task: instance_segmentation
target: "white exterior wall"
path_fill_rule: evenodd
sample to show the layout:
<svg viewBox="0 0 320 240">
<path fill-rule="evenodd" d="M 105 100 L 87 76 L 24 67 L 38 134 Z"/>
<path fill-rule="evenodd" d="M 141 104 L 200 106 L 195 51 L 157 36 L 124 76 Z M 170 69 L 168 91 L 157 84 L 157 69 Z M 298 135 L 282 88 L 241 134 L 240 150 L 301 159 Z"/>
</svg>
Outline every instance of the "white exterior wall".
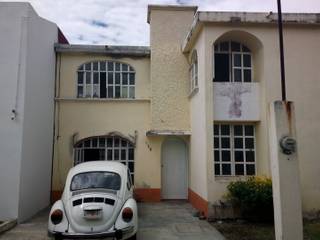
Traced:
<svg viewBox="0 0 320 240">
<path fill-rule="evenodd" d="M 55 59 L 54 44 L 57 40 L 58 31 L 56 25 L 38 17 L 29 3 L 0 3 L 0 31 L 2 32 L 0 40 L 0 119 L 1 123 L 0 132 L 0 187 L 1 191 L 0 200 L 0 219 L 16 219 L 22 221 L 30 217 L 49 204 L 51 176 L 53 120 L 53 105 Z M 11 112 L 13 108 L 17 113 L 16 120 L 11 120 Z"/>
</svg>

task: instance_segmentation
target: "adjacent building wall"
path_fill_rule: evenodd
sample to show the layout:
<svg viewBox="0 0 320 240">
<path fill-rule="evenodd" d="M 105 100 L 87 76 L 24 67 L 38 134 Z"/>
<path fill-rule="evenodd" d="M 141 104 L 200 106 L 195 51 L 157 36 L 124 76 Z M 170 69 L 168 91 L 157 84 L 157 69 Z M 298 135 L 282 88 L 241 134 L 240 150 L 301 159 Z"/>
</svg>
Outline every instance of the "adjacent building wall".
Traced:
<svg viewBox="0 0 320 240">
<path fill-rule="evenodd" d="M 22 222 L 49 204 L 52 153 L 53 103 L 55 58 L 53 45 L 57 38 L 57 26 L 39 17 L 28 3 L 0 3 L 0 29 L 1 33 L 0 44 L 0 119 L 1 123 L 0 132 L 0 187 L 1 191 L 0 200 L 0 219 L 17 219 Z M 13 109 L 17 115 L 12 113 Z"/>
</svg>

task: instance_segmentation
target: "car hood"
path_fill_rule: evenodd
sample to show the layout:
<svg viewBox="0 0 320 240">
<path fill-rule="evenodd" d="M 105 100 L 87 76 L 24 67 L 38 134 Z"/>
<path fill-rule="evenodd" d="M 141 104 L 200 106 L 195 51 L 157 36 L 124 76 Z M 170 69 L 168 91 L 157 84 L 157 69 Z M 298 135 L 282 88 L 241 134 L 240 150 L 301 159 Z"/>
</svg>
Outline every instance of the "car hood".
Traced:
<svg viewBox="0 0 320 240">
<path fill-rule="evenodd" d="M 82 193 L 63 199 L 67 217 L 70 224 L 71 229 L 75 232 L 80 233 L 94 233 L 109 230 L 115 222 L 117 218 L 122 206 L 124 202 L 121 197 L 114 193 L 91 192 L 87 193 Z"/>
</svg>

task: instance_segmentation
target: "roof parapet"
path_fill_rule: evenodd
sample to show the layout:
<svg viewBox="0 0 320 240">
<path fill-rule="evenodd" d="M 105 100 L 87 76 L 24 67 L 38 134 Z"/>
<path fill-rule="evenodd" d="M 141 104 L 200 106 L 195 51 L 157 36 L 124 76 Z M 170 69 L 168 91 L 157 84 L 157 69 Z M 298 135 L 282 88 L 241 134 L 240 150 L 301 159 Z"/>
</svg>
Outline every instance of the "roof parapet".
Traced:
<svg viewBox="0 0 320 240">
<path fill-rule="evenodd" d="M 151 24 L 150 23 L 150 15 L 152 10 L 158 10 L 175 11 L 194 11 L 192 12 L 196 13 L 198 8 L 197 6 L 179 5 L 154 5 L 150 4 L 152 5 L 148 5 L 147 19 L 147 23 Z"/>
<path fill-rule="evenodd" d="M 87 53 L 105 55 L 122 56 L 143 57 L 149 57 L 150 55 L 150 48 L 145 46 L 120 46 L 112 45 L 114 46 L 106 45 L 80 45 L 60 44 L 55 44 L 55 51 L 59 53 Z"/>
</svg>

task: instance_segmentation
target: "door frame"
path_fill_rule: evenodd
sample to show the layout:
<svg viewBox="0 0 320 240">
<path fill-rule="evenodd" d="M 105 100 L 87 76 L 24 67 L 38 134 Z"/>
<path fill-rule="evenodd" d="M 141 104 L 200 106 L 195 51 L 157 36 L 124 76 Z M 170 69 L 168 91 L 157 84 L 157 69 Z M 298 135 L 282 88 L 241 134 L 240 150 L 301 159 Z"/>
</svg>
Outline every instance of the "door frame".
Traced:
<svg viewBox="0 0 320 240">
<path fill-rule="evenodd" d="M 175 139 L 180 141 L 184 143 L 185 147 L 185 153 L 186 171 L 186 199 L 181 199 L 180 200 L 188 200 L 189 196 L 189 154 L 189 150 L 188 152 L 189 146 L 186 140 L 178 136 L 168 136 L 164 138 L 161 145 L 161 159 L 160 166 L 161 172 L 160 177 L 161 177 L 160 181 L 161 185 L 160 192 L 160 196 L 161 200 L 170 200 L 172 199 L 170 199 L 163 198 L 163 178 L 164 180 L 163 173 L 164 175 L 163 166 L 164 157 L 163 153 L 163 149 L 166 142 L 167 141 L 171 139 Z M 174 200 L 174 199 L 171 200 Z M 175 200 L 178 200 L 178 199 Z"/>
</svg>

